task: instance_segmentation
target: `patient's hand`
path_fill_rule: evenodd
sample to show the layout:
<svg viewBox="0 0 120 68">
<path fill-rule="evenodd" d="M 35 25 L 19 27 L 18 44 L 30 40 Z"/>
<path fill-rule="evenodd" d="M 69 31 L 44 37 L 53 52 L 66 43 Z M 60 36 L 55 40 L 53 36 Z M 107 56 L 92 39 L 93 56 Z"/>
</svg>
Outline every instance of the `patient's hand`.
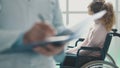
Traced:
<svg viewBox="0 0 120 68">
<path fill-rule="evenodd" d="M 77 52 L 79 48 L 77 47 L 73 48 L 70 48 L 70 49 L 66 51 L 66 53 L 75 54 L 77 54 Z"/>
</svg>

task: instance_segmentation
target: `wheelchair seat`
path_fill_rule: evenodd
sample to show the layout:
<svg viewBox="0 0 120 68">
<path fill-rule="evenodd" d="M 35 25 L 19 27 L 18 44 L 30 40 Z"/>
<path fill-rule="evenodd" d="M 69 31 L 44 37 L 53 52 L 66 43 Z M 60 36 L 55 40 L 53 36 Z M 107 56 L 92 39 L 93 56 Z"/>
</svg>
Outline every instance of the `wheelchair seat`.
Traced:
<svg viewBox="0 0 120 68">
<path fill-rule="evenodd" d="M 102 49 L 97 47 L 81 47 L 78 51 L 76 55 L 74 54 L 67 54 L 63 63 L 60 64 L 60 68 L 79 68 L 83 67 L 84 68 L 84 65 L 89 62 L 99 60 L 100 61 L 104 61 L 104 60 L 109 49 L 110 44 L 112 39 L 113 33 L 108 33 L 105 40 L 104 45 Z M 95 51 L 99 51 L 101 55 L 100 57 L 90 56 L 84 55 L 80 55 L 80 51 L 82 50 Z M 75 46 L 77 46 L 77 44 L 79 41 L 83 41 L 83 39 L 79 39 L 76 43 Z"/>
</svg>

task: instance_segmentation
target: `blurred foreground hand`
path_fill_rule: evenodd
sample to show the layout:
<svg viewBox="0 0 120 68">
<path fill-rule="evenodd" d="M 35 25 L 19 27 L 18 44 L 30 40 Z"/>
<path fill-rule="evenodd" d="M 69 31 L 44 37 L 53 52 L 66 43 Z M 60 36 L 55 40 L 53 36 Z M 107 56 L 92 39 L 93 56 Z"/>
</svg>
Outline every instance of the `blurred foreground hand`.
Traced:
<svg viewBox="0 0 120 68">
<path fill-rule="evenodd" d="M 27 44 L 38 41 L 43 41 L 47 38 L 55 35 L 56 34 L 54 29 L 49 25 L 45 23 L 40 22 L 36 22 L 36 23 L 29 31 L 25 33 L 24 39 L 24 43 L 26 44 L 29 43 Z M 38 46 L 32 49 L 37 53 L 42 54 L 46 56 L 52 56 L 58 54 L 64 50 L 64 45 L 63 45 L 59 47 L 57 47 L 52 44 L 49 44 L 45 47 Z"/>
</svg>

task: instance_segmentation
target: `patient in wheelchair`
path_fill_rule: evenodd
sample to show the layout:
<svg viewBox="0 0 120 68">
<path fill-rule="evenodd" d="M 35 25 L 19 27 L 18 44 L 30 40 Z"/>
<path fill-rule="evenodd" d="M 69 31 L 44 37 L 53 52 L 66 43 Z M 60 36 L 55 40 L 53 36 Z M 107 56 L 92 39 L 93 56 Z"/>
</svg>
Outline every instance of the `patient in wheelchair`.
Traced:
<svg viewBox="0 0 120 68">
<path fill-rule="evenodd" d="M 88 7 L 88 14 L 91 15 L 92 15 L 100 11 L 105 10 L 108 12 L 100 19 L 94 21 L 94 25 L 91 27 L 87 36 L 81 45 L 78 45 L 77 47 L 67 50 L 67 53 L 76 54 L 78 50 L 78 48 L 79 50 L 81 46 L 92 47 L 97 47 L 102 48 L 104 44 L 106 36 L 109 31 L 111 31 L 112 28 L 115 22 L 115 17 L 113 7 L 111 3 L 106 2 L 103 0 L 94 0 Z M 80 54 L 81 55 L 93 56 L 98 57 L 100 56 L 100 53 L 99 52 L 85 51 L 81 51 Z"/>
</svg>

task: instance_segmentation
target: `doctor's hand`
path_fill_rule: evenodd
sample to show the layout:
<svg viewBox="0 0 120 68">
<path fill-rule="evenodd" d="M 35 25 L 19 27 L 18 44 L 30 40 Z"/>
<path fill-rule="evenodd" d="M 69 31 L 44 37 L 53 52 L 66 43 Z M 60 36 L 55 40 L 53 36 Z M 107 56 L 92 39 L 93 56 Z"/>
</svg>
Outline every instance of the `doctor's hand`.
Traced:
<svg viewBox="0 0 120 68">
<path fill-rule="evenodd" d="M 43 41 L 48 37 L 54 36 L 55 34 L 55 30 L 49 25 L 45 23 L 43 23 L 37 22 L 29 31 L 25 33 L 24 39 L 24 43 L 30 43 L 38 41 Z M 59 47 L 57 47 L 52 44 L 48 44 L 46 47 L 42 47 L 38 46 L 32 49 L 37 53 L 39 53 L 47 56 L 51 56 L 59 53 L 64 49 L 64 45 Z"/>
<path fill-rule="evenodd" d="M 48 24 L 40 22 L 36 22 L 36 23 L 30 30 L 25 33 L 24 38 L 24 43 L 30 43 L 38 41 L 43 41 L 48 37 L 56 35 L 55 34 L 55 30 Z"/>
<path fill-rule="evenodd" d="M 55 45 L 49 44 L 45 47 L 38 47 L 34 48 L 34 51 L 38 53 L 38 54 L 42 54 L 46 56 L 53 56 L 60 53 L 64 50 L 64 45 L 63 45 L 59 47 L 57 47 L 53 46 Z"/>
</svg>

